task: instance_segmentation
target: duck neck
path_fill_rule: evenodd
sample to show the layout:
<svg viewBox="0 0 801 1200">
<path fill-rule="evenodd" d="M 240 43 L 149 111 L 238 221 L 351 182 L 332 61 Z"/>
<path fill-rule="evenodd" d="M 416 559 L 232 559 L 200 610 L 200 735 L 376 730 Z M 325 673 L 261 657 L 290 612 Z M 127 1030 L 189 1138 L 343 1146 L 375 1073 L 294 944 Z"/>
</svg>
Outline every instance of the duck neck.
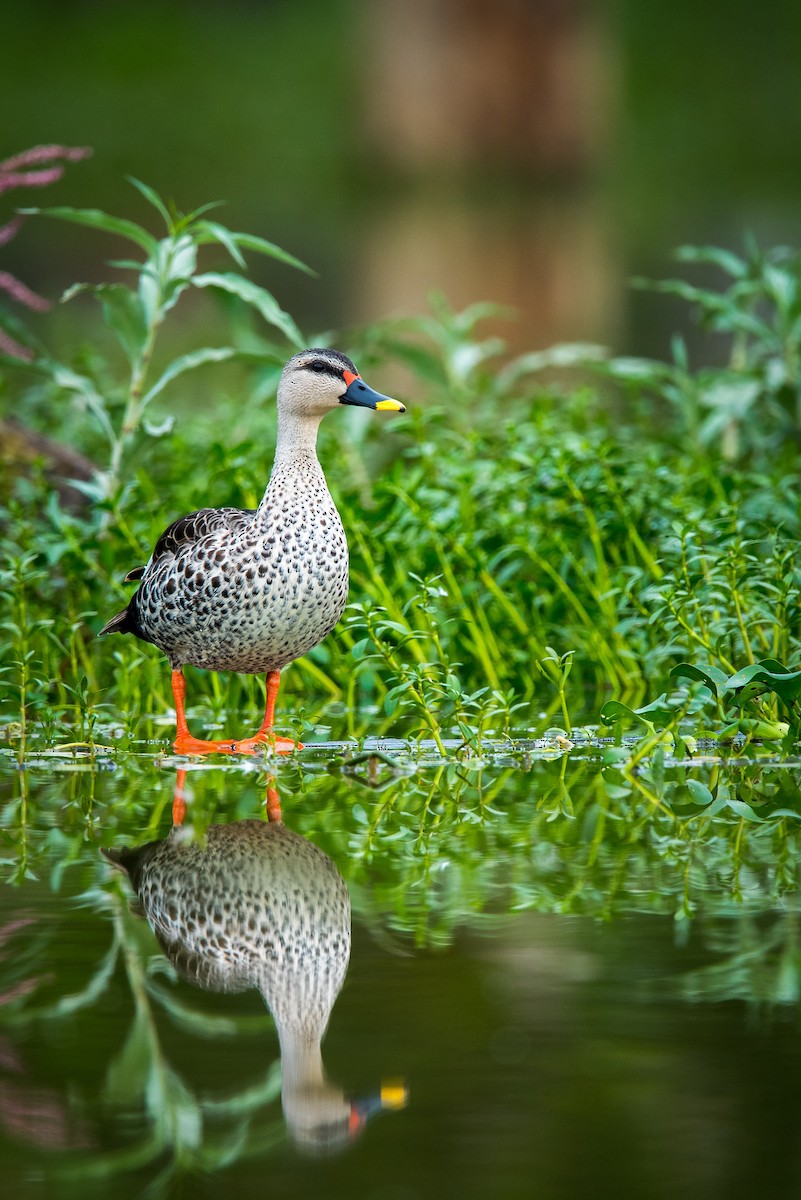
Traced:
<svg viewBox="0 0 801 1200">
<path fill-rule="evenodd" d="M 282 1090 L 285 1097 L 321 1086 L 325 1081 L 325 1077 L 320 1042 L 320 1038 L 293 1030 L 281 1029 L 279 1033 L 281 1054 Z"/>
<path fill-rule="evenodd" d="M 276 448 L 274 467 L 289 465 L 300 460 L 317 460 L 316 448 L 317 434 L 322 415 L 305 415 L 301 417 L 293 413 L 279 412 Z"/>
</svg>

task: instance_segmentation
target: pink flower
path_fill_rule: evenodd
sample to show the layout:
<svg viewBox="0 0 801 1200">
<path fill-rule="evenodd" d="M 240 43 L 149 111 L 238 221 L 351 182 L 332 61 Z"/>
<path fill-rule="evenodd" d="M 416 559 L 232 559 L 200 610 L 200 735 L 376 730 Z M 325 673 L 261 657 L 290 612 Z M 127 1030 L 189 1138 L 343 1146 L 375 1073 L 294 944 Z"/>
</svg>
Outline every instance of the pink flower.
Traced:
<svg viewBox="0 0 801 1200">
<path fill-rule="evenodd" d="M 8 171 L 15 171 L 20 167 L 34 166 L 44 162 L 49 162 L 55 159 L 63 159 L 67 161 L 77 161 L 91 156 L 93 149 L 86 147 L 66 147 L 58 145 L 44 145 L 31 148 L 0 162 L 0 173 Z"/>
<path fill-rule="evenodd" d="M 43 169 L 24 170 L 61 159 L 67 162 L 78 161 L 91 155 L 92 149 L 84 147 L 68 147 L 57 145 L 44 145 L 30 148 L 0 162 L 0 193 L 20 187 L 42 187 L 61 179 L 64 169 L 60 163 Z M 19 303 L 34 311 L 45 312 L 50 306 L 48 301 L 30 289 L 8 272 L 0 271 L 0 292 L 4 292 Z M 31 360 L 34 354 L 0 327 L 0 353 L 25 360 Z M 19 216 L 0 227 L 0 247 L 10 241 L 20 229 L 23 218 Z"/>
</svg>

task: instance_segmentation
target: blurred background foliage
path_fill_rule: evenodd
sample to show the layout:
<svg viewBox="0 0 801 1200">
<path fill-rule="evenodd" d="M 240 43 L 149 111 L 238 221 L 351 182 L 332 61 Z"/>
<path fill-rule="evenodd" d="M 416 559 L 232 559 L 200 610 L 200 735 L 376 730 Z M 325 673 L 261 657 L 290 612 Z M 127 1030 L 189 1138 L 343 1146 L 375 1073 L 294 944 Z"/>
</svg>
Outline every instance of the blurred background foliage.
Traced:
<svg viewBox="0 0 801 1200">
<path fill-rule="evenodd" d="M 162 670 L 137 647 L 89 643 L 129 568 L 142 560 L 168 518 L 204 503 L 258 504 L 274 439 L 275 365 L 308 336 L 351 349 L 370 380 L 411 402 L 405 421 L 324 429 L 321 454 L 350 534 L 354 606 L 335 636 L 301 663 L 304 691 L 348 711 L 380 707 L 386 719 L 421 718 L 414 732 L 468 740 L 527 726 L 522 706 L 539 702 L 537 721 L 592 719 L 597 690 L 637 704 L 653 698 L 668 670 L 686 661 L 737 680 L 743 670 L 777 672 L 798 723 L 798 433 L 801 426 L 801 265 L 780 242 L 798 243 L 799 138 L 797 6 L 778 0 L 755 31 L 745 8 L 680 1 L 664 16 L 631 1 L 475 0 L 311 0 L 307 3 L 54 5 L 38 0 L 9 12 L 4 32 L 12 52 L 0 83 L 6 156 L 41 142 L 94 148 L 47 190 L 4 193 L 0 229 L 20 203 L 95 208 L 143 225 L 132 241 L 153 256 L 153 188 L 181 213 L 220 198 L 211 219 L 275 242 L 319 272 L 312 276 L 248 249 L 247 278 L 220 288 L 216 268 L 232 248 L 206 225 L 165 217 L 175 275 L 162 298 L 170 320 L 151 359 L 158 321 L 121 332 L 129 372 L 112 337 L 136 310 L 109 261 L 127 252 L 108 218 L 94 228 L 32 216 L 2 248 L 2 268 L 54 301 L 78 280 L 71 303 L 23 316 L 43 348 L 29 375 L 10 369 L 0 384 L 4 415 L 59 441 L 45 453 L 80 452 L 53 475 L 79 480 L 80 495 L 53 499 L 50 472 L 11 465 L 0 493 L 9 538 L 0 583 L 12 613 L 5 624 L 11 709 L 23 732 L 34 709 L 52 737 L 93 738 L 94 704 L 115 674 L 132 736 Z M 243 705 L 235 678 L 206 697 L 216 716 Z M 685 251 L 679 269 L 667 265 L 675 244 L 707 241 L 742 251 Z M 655 700 L 671 728 L 695 700 L 683 684 L 679 707 Z M 654 291 L 628 289 L 631 274 L 664 280 Z M 140 662 L 141 691 L 117 667 Z M 3 451 L 20 432 L 7 420 L 0 430 Z M 567 395 L 546 371 L 567 368 Z M 733 719 L 720 703 L 713 733 Z M 318 728 L 321 711 L 296 715 Z M 755 719 L 787 715 L 773 705 Z"/>
<path fill-rule="evenodd" d="M 515 307 L 521 319 L 503 332 L 517 350 L 580 338 L 661 355 L 682 313 L 671 305 L 626 293 L 629 274 L 663 276 L 671 249 L 682 242 L 741 245 L 743 231 L 752 231 L 762 245 L 798 240 L 801 10 L 794 0 L 776 0 L 761 20 L 743 2 L 678 0 L 665 9 L 628 0 L 504 0 L 489 6 L 474 0 L 307 0 L 302 6 L 279 0 L 120 2 L 31 0 L 8 7 L 3 19 L 4 64 L 0 79 L 0 152 L 7 155 L 39 142 L 93 146 L 94 158 L 69 172 L 46 203 L 87 204 L 137 217 L 124 176 L 141 177 L 185 211 L 211 199 L 225 200 L 224 223 L 268 236 L 317 269 L 318 280 L 283 272 L 281 300 L 307 330 L 423 311 L 430 287 L 441 288 L 455 308 L 486 298 Z M 4 267 L 55 299 L 75 278 L 103 278 L 102 245 L 89 232 L 35 223 L 4 251 Z M 60 309 L 47 321 L 73 320 Z"/>
</svg>

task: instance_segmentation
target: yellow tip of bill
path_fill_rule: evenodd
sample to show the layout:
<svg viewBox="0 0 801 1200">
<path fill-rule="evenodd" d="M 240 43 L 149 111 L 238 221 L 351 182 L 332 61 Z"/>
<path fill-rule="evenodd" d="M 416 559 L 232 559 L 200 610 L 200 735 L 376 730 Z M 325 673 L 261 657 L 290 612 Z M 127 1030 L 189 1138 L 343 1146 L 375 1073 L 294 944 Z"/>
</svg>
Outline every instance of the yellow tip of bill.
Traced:
<svg viewBox="0 0 801 1200">
<path fill-rule="evenodd" d="M 404 1108 L 408 1101 L 408 1090 L 405 1084 L 401 1081 L 389 1081 L 382 1084 L 380 1091 L 381 1108 L 394 1109 L 399 1109 Z"/>
</svg>

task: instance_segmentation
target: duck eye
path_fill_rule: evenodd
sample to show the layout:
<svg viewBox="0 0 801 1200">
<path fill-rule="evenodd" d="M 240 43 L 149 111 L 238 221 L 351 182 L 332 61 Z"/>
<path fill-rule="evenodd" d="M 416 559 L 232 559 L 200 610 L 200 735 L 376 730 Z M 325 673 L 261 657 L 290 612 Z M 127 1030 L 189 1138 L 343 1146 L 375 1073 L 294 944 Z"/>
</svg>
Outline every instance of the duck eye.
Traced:
<svg viewBox="0 0 801 1200">
<path fill-rule="evenodd" d="M 330 370 L 327 364 L 320 360 L 315 360 L 308 364 L 307 370 L 308 369 L 317 373 L 326 373 Z"/>
</svg>

